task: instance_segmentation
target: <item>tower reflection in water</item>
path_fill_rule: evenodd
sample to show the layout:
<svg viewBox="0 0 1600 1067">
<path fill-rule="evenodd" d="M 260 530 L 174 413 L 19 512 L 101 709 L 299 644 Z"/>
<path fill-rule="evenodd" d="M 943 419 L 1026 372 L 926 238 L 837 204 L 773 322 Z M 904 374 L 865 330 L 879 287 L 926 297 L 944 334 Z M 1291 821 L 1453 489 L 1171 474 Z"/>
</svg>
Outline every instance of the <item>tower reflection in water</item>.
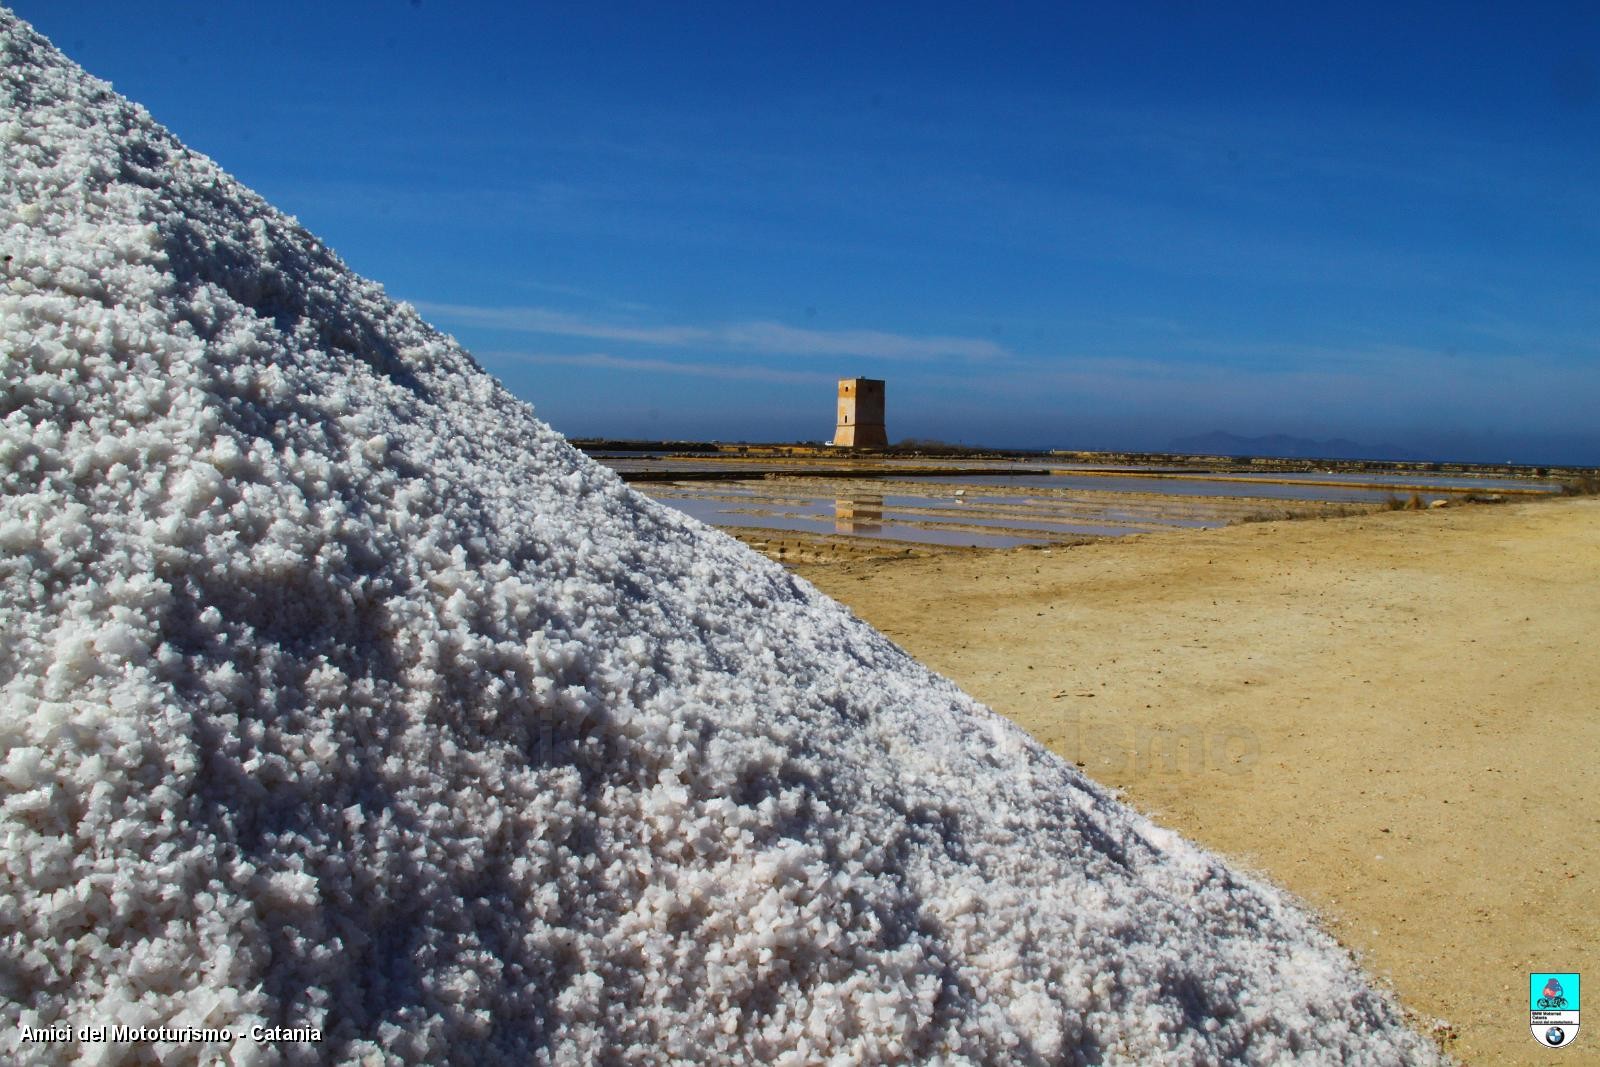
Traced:
<svg viewBox="0 0 1600 1067">
<path fill-rule="evenodd" d="M 881 494 L 834 500 L 835 532 L 847 534 L 864 534 L 882 532 L 883 499 Z"/>
</svg>

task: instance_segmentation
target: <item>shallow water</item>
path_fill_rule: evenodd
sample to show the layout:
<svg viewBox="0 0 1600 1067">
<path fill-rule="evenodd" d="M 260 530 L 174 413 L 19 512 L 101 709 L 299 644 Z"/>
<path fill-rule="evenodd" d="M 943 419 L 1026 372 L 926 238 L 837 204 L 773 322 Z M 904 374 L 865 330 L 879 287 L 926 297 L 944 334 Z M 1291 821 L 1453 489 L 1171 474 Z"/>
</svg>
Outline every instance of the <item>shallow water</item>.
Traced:
<svg viewBox="0 0 1600 1067">
<path fill-rule="evenodd" d="M 1166 494 L 1176 496 L 1204 496 L 1342 502 L 1381 502 L 1391 494 L 1406 495 L 1400 485 L 1422 485 L 1411 480 L 1391 489 L 1344 486 L 1331 482 L 1316 485 L 1268 483 L 1254 484 L 1254 477 L 1238 476 L 1241 480 L 1208 479 L 1197 477 L 1129 477 L 1046 474 L 984 477 L 982 485 Z M 1423 493 L 1444 497 L 1493 490 L 1490 486 L 1454 484 L 1428 487 Z M 931 484 L 970 485 L 970 480 L 954 476 L 934 476 L 925 480 Z"/>
<path fill-rule="evenodd" d="M 1560 487 L 1548 481 L 1529 479 L 1460 476 L 1438 473 L 1408 472 L 1382 473 L 1317 471 L 1304 473 L 1260 472 L 1228 473 L 1228 478 L 1263 479 L 1292 479 L 1298 481 L 1317 481 L 1337 484 L 1347 482 L 1392 484 L 1396 486 L 1423 487 L 1469 492 L 1501 490 L 1527 490 L 1557 492 Z"/>
<path fill-rule="evenodd" d="M 826 460 L 673 460 L 675 467 L 664 467 L 658 458 L 612 455 L 605 462 L 620 470 L 656 470 L 770 472 L 779 479 L 642 483 L 637 486 L 657 499 L 709 524 L 844 535 L 931 544 L 1007 547 L 1094 536 L 1113 537 L 1168 529 L 1218 527 L 1255 513 L 1252 503 L 1291 509 L 1310 503 L 1371 504 L 1416 491 L 1427 501 L 1509 489 L 1556 491 L 1552 483 L 1502 478 L 1467 478 L 1426 474 L 1304 473 L 1245 472 L 1215 477 L 1148 468 L 1128 468 L 1128 473 L 1181 475 L 1154 477 L 1074 473 L 1070 465 L 1052 464 L 1053 472 L 1025 475 L 962 474 L 917 475 L 927 460 L 891 459 L 880 464 L 900 492 L 870 493 L 877 480 L 782 477 L 833 466 Z M 1019 466 L 1015 460 L 969 460 L 954 464 L 974 470 Z M 1047 494 L 993 493 L 999 487 L 1053 490 Z M 926 493 L 904 492 L 906 483 L 929 489 Z"/>
<path fill-rule="evenodd" d="M 925 527 L 883 521 L 881 517 L 842 517 L 833 512 L 810 514 L 787 511 L 780 513 L 751 514 L 743 509 L 744 505 L 686 497 L 673 497 L 661 501 L 711 525 L 797 531 L 819 534 L 845 534 L 861 537 L 929 544 L 1001 548 L 1048 542 L 1054 538 L 1046 536 L 1031 537 L 1008 534 L 988 534 L 944 527 Z"/>
<path fill-rule="evenodd" d="M 843 498 L 703 483 L 707 495 L 694 495 L 703 486 L 650 487 L 656 499 L 711 525 L 791 530 L 948 545 L 1006 547 L 1091 536 L 1119 536 L 1177 526 L 1220 526 L 1220 521 L 1098 508 L 1061 507 L 1069 502 L 1033 497 L 974 497 L 967 503 L 954 496 L 866 495 Z M 984 533 L 981 528 L 994 528 L 1005 533 Z M 994 514 L 993 507 L 1004 507 L 1004 513 Z"/>
</svg>

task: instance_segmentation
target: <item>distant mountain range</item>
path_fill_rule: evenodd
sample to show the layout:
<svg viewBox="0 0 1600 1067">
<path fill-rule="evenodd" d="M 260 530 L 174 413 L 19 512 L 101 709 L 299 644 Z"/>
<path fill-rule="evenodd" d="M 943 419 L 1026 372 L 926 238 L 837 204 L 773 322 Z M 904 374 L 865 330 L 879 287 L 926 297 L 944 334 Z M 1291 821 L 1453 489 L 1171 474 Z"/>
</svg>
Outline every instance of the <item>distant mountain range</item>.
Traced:
<svg viewBox="0 0 1600 1067">
<path fill-rule="evenodd" d="M 1415 460 L 1421 458 L 1409 450 L 1390 444 L 1365 444 L 1341 438 L 1318 440 L 1279 434 L 1256 437 L 1247 437 L 1220 431 L 1174 439 L 1168 445 L 1170 451 L 1189 454 L 1302 458 L 1393 460 Z"/>
</svg>

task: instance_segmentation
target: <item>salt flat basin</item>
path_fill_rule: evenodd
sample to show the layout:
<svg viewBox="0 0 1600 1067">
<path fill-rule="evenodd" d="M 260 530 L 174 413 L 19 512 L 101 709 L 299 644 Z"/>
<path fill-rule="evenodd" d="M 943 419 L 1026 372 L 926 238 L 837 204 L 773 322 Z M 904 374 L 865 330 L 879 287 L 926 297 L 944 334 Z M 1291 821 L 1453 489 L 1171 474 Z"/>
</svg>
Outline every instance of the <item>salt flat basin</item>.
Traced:
<svg viewBox="0 0 1600 1067">
<path fill-rule="evenodd" d="M 1210 528 L 1248 519 L 1290 517 L 1377 506 L 1397 496 L 1452 501 L 1483 493 L 1540 494 L 1559 491 L 1555 481 L 1406 471 L 1207 472 L 1181 468 L 1050 463 L 1047 469 L 1019 470 L 1017 459 L 961 459 L 948 462 L 885 456 L 854 464 L 849 458 L 697 456 L 637 452 L 600 454 L 598 458 L 623 474 L 651 473 L 638 489 L 710 525 L 969 547 L 1012 547 L 1185 528 Z"/>
<path fill-rule="evenodd" d="M 1558 492 L 1560 487 L 1548 481 L 1528 479 L 1461 476 L 1457 475 L 1408 472 L 1393 473 L 1349 471 L 1319 471 L 1286 475 L 1279 472 L 1231 472 L 1226 476 L 1231 479 L 1293 480 L 1297 482 L 1312 481 L 1334 483 L 1384 483 L 1402 487 L 1416 486 L 1459 491 L 1491 491 L 1496 490 Z"/>
<path fill-rule="evenodd" d="M 697 454 L 639 451 L 593 451 L 591 456 L 622 473 L 676 471 L 699 474 L 718 471 L 776 475 L 821 473 L 818 468 L 853 467 L 866 474 L 934 481 L 980 481 L 986 484 L 1005 484 L 1008 478 L 1046 479 L 1039 484 L 1069 484 L 1061 479 L 1082 478 L 1086 486 L 1114 482 L 1119 475 L 1133 482 L 1232 484 L 1257 482 L 1304 486 L 1341 486 L 1391 491 L 1425 489 L 1459 493 L 1501 491 L 1516 493 L 1558 492 L 1561 486 L 1553 479 L 1417 471 L 1247 470 L 1212 470 L 1181 466 L 1063 462 L 1031 456 L 1003 458 L 925 458 L 894 456 L 855 457 L 777 456 L 740 456 L 721 453 Z M 1024 475 L 1007 473 L 1019 467 L 1036 469 Z"/>
<path fill-rule="evenodd" d="M 1119 527 L 1069 526 L 1062 524 L 1040 525 L 1034 533 L 988 533 L 941 524 L 914 525 L 886 520 L 881 510 L 875 515 L 854 514 L 855 509 L 839 507 L 839 502 L 817 500 L 812 508 L 771 511 L 715 500 L 684 496 L 663 498 L 663 502 L 711 525 L 805 532 L 817 534 L 844 534 L 868 538 L 954 546 L 1004 548 L 1086 536 L 1112 536 L 1129 531 Z M 980 516 L 962 520 L 962 526 L 994 526 L 1011 530 L 1015 524 Z"/>
<path fill-rule="evenodd" d="M 1410 477 L 1362 476 L 1342 481 L 1361 481 L 1363 485 L 1342 484 L 1331 475 L 1318 475 L 1313 478 L 1296 477 L 1292 483 L 1273 479 L 1272 475 L 1247 473 L 1223 475 L 1211 478 L 1196 474 L 1135 475 L 1131 473 L 1124 475 L 1053 474 L 1039 475 L 999 475 L 982 480 L 984 485 L 1161 493 L 1176 495 L 1247 497 L 1265 499 L 1379 502 L 1394 494 L 1404 495 L 1415 489 L 1438 495 L 1515 491 L 1557 492 L 1559 487 L 1550 484 L 1499 480 L 1456 479 L 1444 476 L 1422 479 Z M 926 479 L 930 483 L 964 485 L 969 480 L 954 476 L 936 476 Z"/>
<path fill-rule="evenodd" d="M 1011 547 L 1153 532 L 1166 529 L 1215 527 L 1228 524 L 1257 506 L 1248 501 L 1207 499 L 1191 494 L 1099 492 L 1041 495 L 978 493 L 956 488 L 934 492 L 859 493 L 857 484 L 819 492 L 800 479 L 785 482 L 733 483 L 703 482 L 649 486 L 650 493 L 657 499 L 704 522 L 717 526 L 781 530 L 917 543 L 975 547 Z"/>
</svg>

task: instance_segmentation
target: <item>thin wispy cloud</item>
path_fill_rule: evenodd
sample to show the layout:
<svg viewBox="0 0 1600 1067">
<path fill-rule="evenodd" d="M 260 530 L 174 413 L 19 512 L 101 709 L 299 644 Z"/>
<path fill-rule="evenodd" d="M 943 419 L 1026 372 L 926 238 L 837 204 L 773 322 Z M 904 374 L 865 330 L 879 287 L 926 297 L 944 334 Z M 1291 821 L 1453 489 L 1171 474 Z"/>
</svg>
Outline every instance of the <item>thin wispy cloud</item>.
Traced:
<svg viewBox="0 0 1600 1067">
<path fill-rule="evenodd" d="M 536 353 L 509 351 L 490 351 L 478 354 L 486 363 L 509 362 L 539 365 L 560 365 L 611 370 L 669 374 L 730 380 L 742 380 L 814 385 L 828 385 L 833 378 L 825 373 L 782 370 L 768 367 L 731 365 L 618 356 L 608 353 Z"/>
<path fill-rule="evenodd" d="M 870 330 L 814 330 L 765 320 L 705 325 L 639 325 L 603 320 L 540 307 L 494 307 L 426 302 L 415 305 L 427 315 L 482 328 L 676 348 L 706 348 L 766 355 L 837 357 L 847 356 L 908 361 L 959 360 L 977 362 L 1000 360 L 1010 355 L 1005 348 L 984 338 L 912 335 Z"/>
<path fill-rule="evenodd" d="M 515 282 L 519 287 L 574 300 L 624 313 L 634 314 L 653 313 L 657 309 L 649 304 L 617 299 L 601 292 L 579 286 L 528 279 L 522 279 Z"/>
</svg>

